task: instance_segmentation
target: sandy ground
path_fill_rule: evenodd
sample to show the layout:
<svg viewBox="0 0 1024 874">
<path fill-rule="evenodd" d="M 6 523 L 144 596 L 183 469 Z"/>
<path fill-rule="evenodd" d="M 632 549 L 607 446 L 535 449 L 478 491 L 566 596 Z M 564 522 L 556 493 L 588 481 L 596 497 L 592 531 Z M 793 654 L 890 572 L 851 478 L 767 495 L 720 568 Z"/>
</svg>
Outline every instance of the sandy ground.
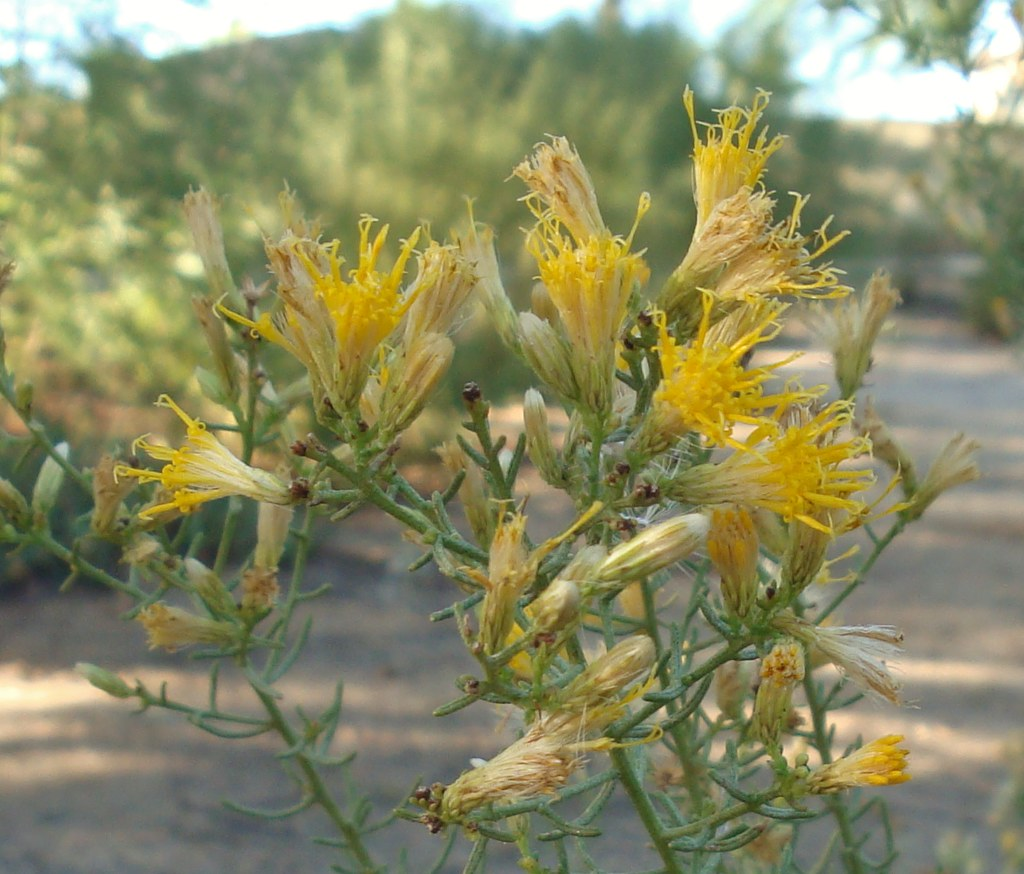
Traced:
<svg viewBox="0 0 1024 874">
<path fill-rule="evenodd" d="M 886 790 L 903 853 L 894 871 L 911 874 L 933 870 L 933 849 L 942 835 L 954 829 L 975 835 L 989 871 L 997 870 L 996 838 L 985 826 L 992 796 L 1004 772 L 1000 746 L 1024 721 L 1024 367 L 1007 348 L 979 340 L 952 320 L 916 311 L 898 317 L 897 330 L 881 341 L 874 372 L 877 404 L 918 458 L 929 462 L 951 433 L 964 430 L 982 441 L 983 479 L 944 498 L 881 559 L 868 585 L 844 606 L 843 621 L 898 624 L 907 636 L 901 670 L 911 707 L 900 709 L 866 702 L 836 721 L 841 737 L 904 733 L 912 750 L 913 782 Z M 57 598 L 38 586 L 0 603 L 0 873 L 9 874 L 109 874 L 327 871 L 334 855 L 306 839 L 324 829 L 316 814 L 266 825 L 222 807 L 223 797 L 256 806 L 283 806 L 295 801 L 293 788 L 278 769 L 269 740 L 229 743 L 208 737 L 161 711 L 131 716 L 132 705 L 104 697 L 70 672 L 76 660 L 94 661 L 155 686 L 165 678 L 173 695 L 198 701 L 206 686 L 201 667 L 175 656 L 146 653 L 141 630 L 120 624 L 118 599 L 76 592 Z M 324 546 L 315 565 L 316 575 L 335 583 L 334 593 L 317 603 L 315 629 L 307 659 L 286 683 L 286 704 L 322 705 L 337 677 L 345 677 L 345 711 L 338 748 L 362 750 L 351 771 L 357 783 L 369 787 L 382 816 L 420 780 L 450 780 L 474 756 L 491 756 L 502 744 L 494 714 L 479 706 L 443 721 L 431 718 L 430 710 L 454 696 L 452 678 L 474 668 L 449 624 L 431 625 L 425 614 L 450 602 L 451 588 L 428 570 L 407 577 L 401 570 L 414 555 L 387 520 L 361 514 Z M 409 872 L 423 871 L 440 841 L 416 825 L 402 823 L 375 844 L 393 861 L 396 843 L 410 846 Z M 636 829 L 626 824 L 605 844 L 609 864 L 632 868 L 655 864 Z M 558 508 L 534 499 L 529 506 L 539 527 Z M 812 350 L 803 362 L 824 372 L 825 356 Z M 224 701 L 245 701 L 239 686 L 228 682 Z M 615 798 L 613 812 L 613 819 L 630 822 L 625 804 Z M 517 871 L 511 858 L 493 870 Z M 461 870 L 458 856 L 444 870 Z"/>
</svg>

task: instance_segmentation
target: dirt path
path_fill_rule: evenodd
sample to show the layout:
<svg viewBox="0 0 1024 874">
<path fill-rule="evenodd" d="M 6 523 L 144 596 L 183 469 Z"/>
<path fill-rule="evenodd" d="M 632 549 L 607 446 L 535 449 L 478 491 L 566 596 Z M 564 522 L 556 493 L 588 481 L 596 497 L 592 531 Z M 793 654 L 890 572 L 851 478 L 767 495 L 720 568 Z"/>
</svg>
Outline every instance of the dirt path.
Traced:
<svg viewBox="0 0 1024 874">
<path fill-rule="evenodd" d="M 928 871 L 936 841 L 952 828 L 975 833 L 994 871 L 996 838 L 983 827 L 993 792 L 1001 776 L 1000 745 L 1024 722 L 1024 368 L 1004 347 L 985 344 L 948 319 L 913 313 L 898 318 L 898 331 L 883 340 L 876 359 L 877 403 L 918 457 L 929 461 L 952 432 L 963 430 L 983 441 L 984 479 L 941 500 L 879 563 L 869 586 L 847 603 L 843 621 L 899 624 L 907 637 L 902 670 L 911 709 L 866 704 L 838 720 L 843 736 L 904 733 L 912 750 L 914 781 L 887 791 L 903 850 L 897 873 Z M 223 874 L 326 871 L 332 854 L 305 840 L 322 826 L 314 817 L 264 825 L 220 807 L 223 796 L 251 805 L 282 806 L 296 799 L 262 741 L 228 744 L 197 733 L 163 712 L 129 717 L 130 705 L 103 697 L 69 672 L 74 661 L 90 660 L 153 683 L 167 677 L 174 695 L 200 697 L 205 681 L 175 657 L 146 653 L 140 630 L 119 624 L 117 599 L 77 594 L 56 598 L 32 591 L 0 604 L 0 865 L 3 874 Z M 399 801 L 418 778 L 450 780 L 472 756 L 489 756 L 500 747 L 493 714 L 475 707 L 446 722 L 430 719 L 429 711 L 453 696 L 452 677 L 474 668 L 450 627 L 431 626 L 424 615 L 449 601 L 450 588 L 426 571 L 410 580 L 399 571 L 410 557 L 389 522 L 363 515 L 318 558 L 317 572 L 335 583 L 337 591 L 319 604 L 309 658 L 287 686 L 288 699 L 317 706 L 337 675 L 346 678 L 341 748 L 363 750 L 353 769 L 356 779 L 371 788 L 383 811 Z M 391 836 L 409 844 L 417 861 L 439 844 L 423 830 L 409 825 Z M 644 865 L 643 840 L 623 833 L 609 858 Z M 543 518 L 545 503 L 535 500 L 530 511 Z M 824 365 L 824 356 L 812 352 L 805 363 Z"/>
</svg>

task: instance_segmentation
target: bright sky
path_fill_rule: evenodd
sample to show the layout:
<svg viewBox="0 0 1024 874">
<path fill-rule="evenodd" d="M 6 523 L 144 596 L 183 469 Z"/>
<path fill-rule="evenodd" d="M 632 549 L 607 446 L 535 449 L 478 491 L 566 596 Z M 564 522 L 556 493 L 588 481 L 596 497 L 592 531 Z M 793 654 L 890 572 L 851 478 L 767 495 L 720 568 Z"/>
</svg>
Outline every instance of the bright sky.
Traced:
<svg viewBox="0 0 1024 874">
<path fill-rule="evenodd" d="M 855 118 L 883 118 L 930 121 L 954 118 L 958 110 L 986 102 L 986 83 L 969 83 L 952 70 L 940 69 L 924 72 L 898 68 L 898 50 L 878 52 L 868 64 L 861 53 L 843 50 L 854 43 L 864 23 L 852 13 L 839 28 L 822 38 L 827 18 L 819 4 L 809 1 L 800 25 L 816 37 L 798 55 L 796 73 L 810 87 L 803 99 L 803 109 Z M 292 0 L 288 2 L 256 2 L 252 0 L 206 0 L 200 7 L 181 0 L 111 0 L 117 9 L 116 23 L 121 28 L 145 28 L 144 50 L 152 56 L 247 34 L 274 35 L 327 26 L 343 27 L 393 7 L 396 0 Z M 686 31 L 709 41 L 752 6 L 755 0 L 623 0 L 623 9 L 630 23 L 668 20 L 680 23 Z M 499 20 L 540 27 L 567 15 L 592 16 L 600 0 L 473 0 L 472 4 Z M 55 13 L 64 12 L 73 26 L 73 3 L 32 0 L 0 0 L 0 27 L 13 26 L 19 9 L 32 31 L 32 16 L 44 16 L 53 23 Z"/>
</svg>

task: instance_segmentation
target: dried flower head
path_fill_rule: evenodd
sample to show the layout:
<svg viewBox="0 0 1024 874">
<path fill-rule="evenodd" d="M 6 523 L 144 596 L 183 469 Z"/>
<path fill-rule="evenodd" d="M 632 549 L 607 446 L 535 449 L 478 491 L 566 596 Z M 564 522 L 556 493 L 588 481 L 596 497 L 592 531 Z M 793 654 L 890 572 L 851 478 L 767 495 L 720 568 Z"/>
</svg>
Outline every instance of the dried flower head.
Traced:
<svg viewBox="0 0 1024 874">
<path fill-rule="evenodd" d="M 908 519 L 918 519 L 932 503 L 944 492 L 957 486 L 979 479 L 981 474 L 975 456 L 980 447 L 979 442 L 967 438 L 962 434 L 957 434 L 946 443 L 909 500 L 909 507 L 906 511 Z"/>
<path fill-rule="evenodd" d="M 790 639 L 777 642 L 761 662 L 760 681 L 756 695 L 750 729 L 767 747 L 777 745 L 780 734 L 787 724 L 794 690 L 804 679 L 804 656 L 802 644 Z"/>
<path fill-rule="evenodd" d="M 162 602 L 157 602 L 140 611 L 137 618 L 147 631 L 149 649 L 163 648 L 171 652 L 193 644 L 202 643 L 218 646 L 229 646 L 239 639 L 240 629 L 231 622 L 198 616 L 180 608 L 169 606 Z"/>
<path fill-rule="evenodd" d="M 417 258 L 417 274 L 406 292 L 406 297 L 410 301 L 403 331 L 406 345 L 424 334 L 445 334 L 451 330 L 459 313 L 472 294 L 477 284 L 477 277 L 471 264 L 465 257 L 460 247 L 455 245 L 443 245 L 432 241 Z"/>
<path fill-rule="evenodd" d="M 887 663 L 898 657 L 902 650 L 903 634 L 894 626 L 816 626 L 786 611 L 773 618 L 773 624 L 777 629 L 802 641 L 808 646 L 812 659 L 818 656 L 833 664 L 852 681 L 864 689 L 894 704 L 901 704 L 901 688 L 890 672 Z"/>
<path fill-rule="evenodd" d="M 565 137 L 552 137 L 550 144 L 544 143 L 537 145 L 533 154 L 514 168 L 513 175 L 523 180 L 531 190 L 529 197 L 534 197 L 544 204 L 578 241 L 583 241 L 592 236 L 602 236 L 608 232 L 601 215 L 592 181 L 578 153 Z"/>
<path fill-rule="evenodd" d="M 536 720 L 524 736 L 491 759 L 468 771 L 442 790 L 438 814 L 443 822 L 461 822 L 475 809 L 487 804 L 502 804 L 554 793 L 565 786 L 570 776 L 583 763 L 582 754 L 588 750 L 606 748 L 608 744 L 602 740 L 588 741 L 577 720 L 566 720 L 562 715 Z"/>
<path fill-rule="evenodd" d="M 842 397 L 852 398 L 860 387 L 864 377 L 870 367 L 873 347 L 891 310 L 901 302 L 899 291 L 892 286 L 889 276 L 883 271 L 878 271 L 871 278 L 862 294 L 851 294 L 819 313 L 816 323 L 819 331 L 833 355 L 836 378 Z"/>
</svg>

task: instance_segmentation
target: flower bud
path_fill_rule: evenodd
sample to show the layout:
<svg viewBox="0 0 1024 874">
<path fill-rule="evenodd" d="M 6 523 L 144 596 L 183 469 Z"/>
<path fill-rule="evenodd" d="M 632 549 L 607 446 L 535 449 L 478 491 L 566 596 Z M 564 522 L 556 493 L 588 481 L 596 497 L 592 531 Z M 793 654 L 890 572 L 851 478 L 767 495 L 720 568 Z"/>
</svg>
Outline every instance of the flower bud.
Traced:
<svg viewBox="0 0 1024 874">
<path fill-rule="evenodd" d="M 913 460 L 878 413 L 869 395 L 858 406 L 856 420 L 859 430 L 871 440 L 872 455 L 885 463 L 894 471 L 900 474 L 905 488 L 912 490 L 916 487 L 917 478 Z"/>
<path fill-rule="evenodd" d="M 777 643 L 761 663 L 760 681 L 755 700 L 751 728 L 752 733 L 768 747 L 777 745 L 781 732 L 787 724 L 794 690 L 804 680 L 804 653 L 800 644 L 790 639 Z"/>
<path fill-rule="evenodd" d="M 257 531 L 257 541 L 255 550 L 254 563 L 257 567 L 268 569 L 276 569 L 283 554 L 289 532 L 289 528 L 294 510 L 290 507 L 262 502 L 258 506 Z"/>
<path fill-rule="evenodd" d="M 645 635 L 635 635 L 621 641 L 603 655 L 591 662 L 583 672 L 566 686 L 561 697 L 561 707 L 567 711 L 579 712 L 611 700 L 649 675 L 656 661 L 656 648 L 651 638 Z"/>
<path fill-rule="evenodd" d="M 28 525 L 31 520 L 29 505 L 19 490 L 6 479 L 0 478 L 0 514 L 7 518 L 17 526 Z"/>
<path fill-rule="evenodd" d="M 186 557 L 183 563 L 186 576 L 200 599 L 215 617 L 224 618 L 232 618 L 237 616 L 237 608 L 231 594 L 219 576 L 201 562 L 193 557 Z"/>
<path fill-rule="evenodd" d="M 834 538 L 831 532 L 817 529 L 798 521 L 792 521 L 789 526 L 789 541 L 781 560 L 780 587 L 783 594 L 788 600 L 794 597 L 816 580 L 825 563 L 828 550 Z"/>
<path fill-rule="evenodd" d="M 721 591 L 724 604 L 731 615 L 741 618 L 746 617 L 756 600 L 759 582 L 758 573 L 759 542 L 753 520 L 747 511 L 738 507 L 726 509 L 717 509 L 711 512 L 711 526 L 707 539 L 708 554 L 721 578 Z"/>
<path fill-rule="evenodd" d="M 545 481 L 549 484 L 557 487 L 566 483 L 566 474 L 560 462 L 552 441 L 545 402 L 542 395 L 536 389 L 530 388 L 525 392 L 523 409 L 525 432 L 529 457 Z"/>
<path fill-rule="evenodd" d="M 486 653 L 493 654 L 503 648 L 513 625 L 516 602 L 537 571 L 535 563 L 531 562 L 524 542 L 526 517 L 515 513 L 510 519 L 500 522 L 491 543 L 487 582 L 487 592 L 481 606 L 479 638 Z"/>
<path fill-rule="evenodd" d="M 855 395 L 871 365 L 872 349 L 890 311 L 901 302 L 899 292 L 892 285 L 888 275 L 883 271 L 876 271 L 861 294 L 852 293 L 835 303 L 818 321 L 819 330 L 833 354 L 836 380 L 842 397 L 851 398 Z"/>
<path fill-rule="evenodd" d="M 438 383 L 450 366 L 454 353 L 453 343 L 446 335 L 436 333 L 417 336 L 406 347 L 402 359 L 385 385 L 380 403 L 379 425 L 385 434 L 396 434 L 406 429 L 422 411 L 431 398 Z"/>
<path fill-rule="evenodd" d="M 464 236 L 460 235 L 458 241 L 465 258 L 472 266 L 478 278 L 477 286 L 493 325 L 506 348 L 519 351 L 518 317 L 506 293 L 501 280 L 494 243 L 494 233 L 492 227 L 475 224 L 470 213 L 470 231 Z"/>
<path fill-rule="evenodd" d="M 207 396 L 219 403 L 238 400 L 241 380 L 236 360 L 230 346 L 224 324 L 214 311 L 215 302 L 205 297 L 193 296 L 192 305 L 205 339 L 215 366 L 217 380 L 210 379 L 200 380 L 200 384 Z M 213 376 L 206 371 L 201 372 L 208 376 Z M 202 369 L 197 367 L 197 377 Z"/>
<path fill-rule="evenodd" d="M 625 585 L 628 581 L 648 576 L 674 564 L 688 556 L 704 543 L 710 524 L 706 516 L 696 513 L 674 517 L 648 527 L 630 540 L 616 546 L 597 570 L 597 579 L 602 583 L 613 584 L 604 588 L 615 589 Z"/>
<path fill-rule="evenodd" d="M 519 321 L 522 351 L 527 362 L 543 382 L 563 398 L 572 401 L 578 399 L 579 393 L 569 361 L 569 356 L 563 340 L 549 322 L 542 319 L 533 313 L 519 313 Z"/>
<path fill-rule="evenodd" d="M 479 544 L 489 544 L 494 536 L 495 516 L 492 505 L 489 500 L 485 480 L 481 470 L 456 441 L 447 441 L 437 448 L 437 452 L 446 470 L 453 475 L 463 470 L 466 474 L 459 489 L 459 498 L 474 536 Z"/>
<path fill-rule="evenodd" d="M 569 579 L 556 578 L 539 597 L 533 601 L 527 610 L 533 619 L 533 630 L 536 635 L 547 635 L 556 634 L 573 625 L 579 618 L 581 598 L 579 586 Z"/>
<path fill-rule="evenodd" d="M 47 515 L 55 506 L 59 492 L 65 477 L 65 469 L 51 456 L 47 456 L 42 465 L 34 486 L 31 504 L 33 510 L 42 515 Z M 69 445 L 65 442 L 61 442 L 54 447 L 56 454 L 66 460 L 69 454 Z"/>
<path fill-rule="evenodd" d="M 737 719 L 743 714 L 743 706 L 748 693 L 750 676 L 749 663 L 733 660 L 722 665 L 715 671 L 714 688 L 715 701 L 720 711 L 727 717 L 731 719 Z"/>
<path fill-rule="evenodd" d="M 116 698 L 125 699 L 134 696 L 134 690 L 120 677 L 110 671 L 93 664 L 84 662 L 77 662 L 74 669 L 92 685 L 98 689 Z"/>
</svg>

